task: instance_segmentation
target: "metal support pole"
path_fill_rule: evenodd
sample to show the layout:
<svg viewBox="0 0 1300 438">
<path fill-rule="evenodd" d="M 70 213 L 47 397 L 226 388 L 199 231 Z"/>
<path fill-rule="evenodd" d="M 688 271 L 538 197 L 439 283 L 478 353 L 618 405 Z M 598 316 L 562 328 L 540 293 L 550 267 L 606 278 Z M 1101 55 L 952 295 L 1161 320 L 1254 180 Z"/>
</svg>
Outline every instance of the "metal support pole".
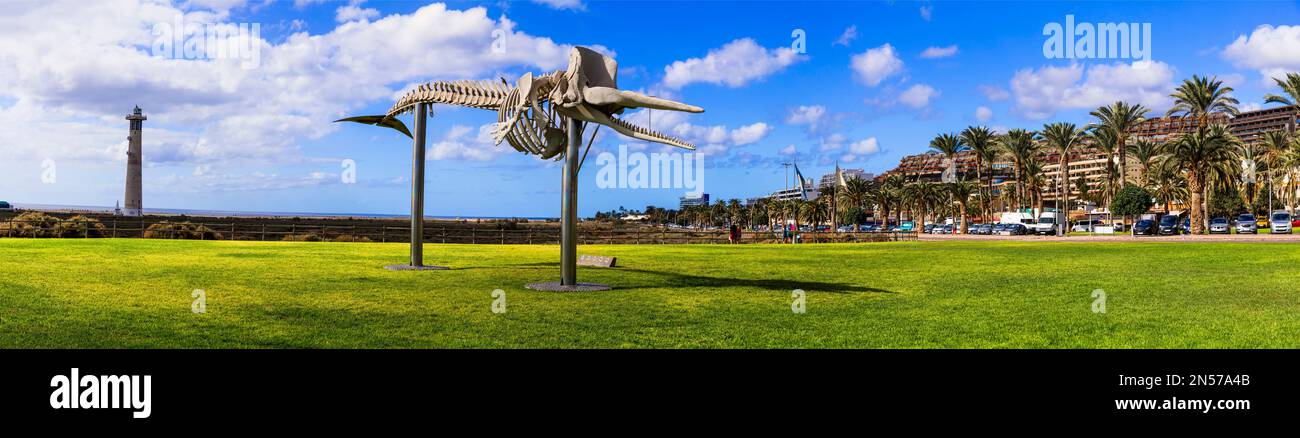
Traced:
<svg viewBox="0 0 1300 438">
<path fill-rule="evenodd" d="M 568 286 L 576 285 L 577 243 L 577 195 L 579 156 L 579 151 L 582 140 L 582 133 L 583 123 L 575 118 L 568 118 L 568 137 L 563 175 L 562 208 L 561 223 L 562 227 L 561 244 L 561 285 Z"/>
<path fill-rule="evenodd" d="M 410 251 L 410 266 L 423 266 L 423 241 L 424 187 L 427 120 L 427 105 L 418 103 L 414 123 L 414 134 L 412 180 L 411 220 L 410 234 L 411 240 Z"/>
</svg>

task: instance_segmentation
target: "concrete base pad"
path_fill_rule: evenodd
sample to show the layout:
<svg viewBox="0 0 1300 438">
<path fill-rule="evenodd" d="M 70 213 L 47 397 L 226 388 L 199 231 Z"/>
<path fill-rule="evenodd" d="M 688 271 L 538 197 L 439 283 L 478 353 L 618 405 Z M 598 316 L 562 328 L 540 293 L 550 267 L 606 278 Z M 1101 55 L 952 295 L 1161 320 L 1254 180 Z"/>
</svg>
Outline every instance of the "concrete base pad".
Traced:
<svg viewBox="0 0 1300 438">
<path fill-rule="evenodd" d="M 435 270 L 448 270 L 451 268 L 440 266 L 431 266 L 427 265 L 421 266 L 415 266 L 407 264 L 401 265 L 389 265 L 384 267 L 384 269 L 397 271 L 416 270 L 414 271 Z"/>
<path fill-rule="evenodd" d="M 563 285 L 559 282 L 546 282 L 542 283 L 531 283 L 526 285 L 527 289 L 542 291 L 582 292 L 595 291 L 604 291 L 613 289 L 610 286 L 601 284 L 591 283 L 578 283 L 574 285 Z"/>
</svg>

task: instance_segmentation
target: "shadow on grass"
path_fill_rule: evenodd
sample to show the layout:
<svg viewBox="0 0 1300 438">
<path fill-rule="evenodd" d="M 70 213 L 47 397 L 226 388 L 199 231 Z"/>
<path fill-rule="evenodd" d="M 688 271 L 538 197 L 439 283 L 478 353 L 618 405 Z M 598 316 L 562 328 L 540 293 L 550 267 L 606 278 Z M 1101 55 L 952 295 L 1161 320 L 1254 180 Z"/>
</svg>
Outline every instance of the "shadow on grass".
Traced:
<svg viewBox="0 0 1300 438">
<path fill-rule="evenodd" d="M 776 279 L 751 279 L 710 277 L 671 272 L 636 269 L 622 268 L 618 271 L 646 274 L 661 277 L 665 281 L 652 285 L 619 286 L 615 289 L 628 289 L 672 287 L 704 287 L 708 288 L 739 287 L 760 289 L 789 292 L 797 289 L 801 289 L 811 293 L 821 292 L 844 293 L 864 292 L 894 294 L 894 292 L 877 288 L 842 283 Z"/>
</svg>

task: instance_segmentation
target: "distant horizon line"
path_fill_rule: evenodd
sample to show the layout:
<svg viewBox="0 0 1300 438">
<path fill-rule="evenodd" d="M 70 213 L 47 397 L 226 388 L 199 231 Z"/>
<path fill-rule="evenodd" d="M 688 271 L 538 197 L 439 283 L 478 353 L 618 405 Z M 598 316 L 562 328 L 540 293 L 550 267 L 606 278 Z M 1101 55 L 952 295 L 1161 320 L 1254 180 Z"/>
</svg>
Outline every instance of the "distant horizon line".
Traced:
<svg viewBox="0 0 1300 438">
<path fill-rule="evenodd" d="M 144 208 L 143 213 L 168 214 L 177 214 L 201 216 L 268 217 L 352 217 L 375 218 L 409 218 L 410 214 L 357 213 L 297 212 L 277 212 L 199 209 L 151 208 Z M 66 211 L 73 212 L 80 211 L 110 213 L 117 211 L 117 207 L 84 205 L 44 204 L 18 202 L 10 201 L 12 209 L 21 210 L 52 211 Z M 558 220 L 558 217 L 512 216 L 439 215 L 425 215 L 424 218 L 443 219 L 516 219 L 539 220 Z"/>
</svg>

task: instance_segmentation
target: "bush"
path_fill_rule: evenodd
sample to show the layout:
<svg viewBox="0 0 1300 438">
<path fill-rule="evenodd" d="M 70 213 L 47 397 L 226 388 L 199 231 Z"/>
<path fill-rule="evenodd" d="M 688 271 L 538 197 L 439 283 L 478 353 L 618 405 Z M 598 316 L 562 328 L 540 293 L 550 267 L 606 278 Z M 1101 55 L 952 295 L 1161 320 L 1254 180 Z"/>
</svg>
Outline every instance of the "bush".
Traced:
<svg viewBox="0 0 1300 438">
<path fill-rule="evenodd" d="M 373 242 L 370 238 L 362 236 L 358 236 L 348 235 L 338 235 L 331 240 L 334 242 Z"/>
<path fill-rule="evenodd" d="M 321 237 L 313 233 L 309 233 L 305 234 L 293 234 L 287 235 L 282 239 L 283 241 L 306 242 L 320 242 L 324 240 Z"/>
<path fill-rule="evenodd" d="M 144 238 L 159 239 L 177 239 L 200 240 L 221 240 L 223 235 L 205 226 L 188 222 L 181 222 L 177 223 L 164 221 L 149 226 L 144 233 Z"/>
<path fill-rule="evenodd" d="M 101 223 L 98 220 L 81 215 L 77 215 L 64 220 L 58 223 L 54 228 L 55 237 L 72 238 L 102 238 L 107 236 L 107 228 Z"/>
<path fill-rule="evenodd" d="M 16 237 L 41 238 L 58 237 L 57 229 L 61 221 L 56 217 L 39 212 L 25 212 L 13 218 L 11 222 L 4 223 L 5 229 L 1 235 Z"/>
<path fill-rule="evenodd" d="M 1145 214 L 1154 204 L 1154 200 L 1151 194 L 1146 189 L 1130 184 L 1126 184 L 1115 196 L 1109 207 L 1111 215 L 1134 216 Z"/>
</svg>

